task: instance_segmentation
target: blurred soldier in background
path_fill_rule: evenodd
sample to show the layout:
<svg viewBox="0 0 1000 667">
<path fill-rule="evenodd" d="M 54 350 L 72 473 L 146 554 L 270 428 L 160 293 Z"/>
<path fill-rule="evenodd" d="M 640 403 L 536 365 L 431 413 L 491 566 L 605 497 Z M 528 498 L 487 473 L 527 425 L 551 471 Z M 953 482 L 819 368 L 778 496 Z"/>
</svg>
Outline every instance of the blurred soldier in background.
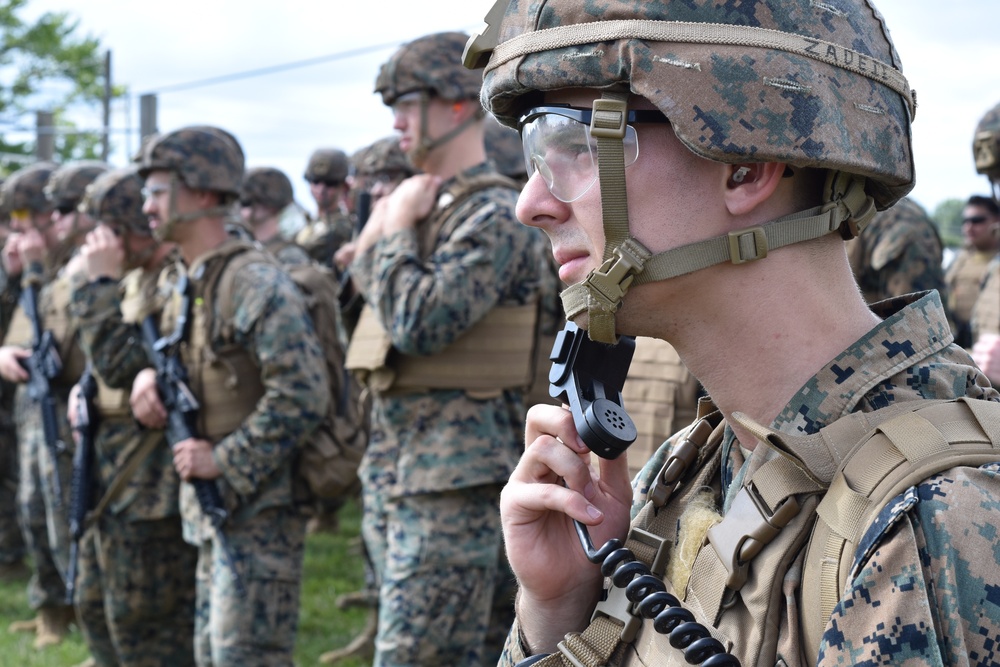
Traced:
<svg viewBox="0 0 1000 667">
<path fill-rule="evenodd" d="M 847 245 L 849 258 L 853 272 L 866 301 L 870 304 L 892 297 L 933 289 L 944 297 L 943 248 L 937 228 L 920 205 L 905 196 L 887 210 L 876 213 L 863 234 L 850 240 Z"/>
<path fill-rule="evenodd" d="M 342 150 L 331 148 L 318 148 L 310 157 L 304 175 L 317 206 L 317 213 L 312 223 L 297 234 L 294 241 L 307 250 L 311 256 L 322 264 L 333 268 L 333 254 L 345 243 L 352 239 L 354 230 L 347 212 L 347 204 L 349 161 L 347 155 Z"/>
<path fill-rule="evenodd" d="M 305 537 L 305 519 L 294 502 L 293 455 L 325 416 L 330 399 L 323 355 L 300 292 L 286 273 L 252 244 L 229 236 L 226 226 L 232 203 L 239 197 L 244 169 L 243 152 L 233 136 L 218 128 L 197 125 L 161 135 L 144 147 L 139 173 L 145 178 L 145 211 L 156 239 L 175 242 L 187 267 L 187 289 L 175 291 L 163 310 L 160 334 L 178 333 L 178 343 L 163 352 L 180 355 L 199 407 L 196 435 L 173 444 L 173 464 L 182 479 L 180 503 L 185 539 L 199 548 L 196 588 L 195 661 L 201 667 L 291 666 L 297 626 Z M 163 428 L 168 417 L 157 389 L 156 372 L 148 368 L 138 373 L 129 399 L 134 415 L 147 428 Z M 195 496 L 192 480 L 217 486 L 229 518 L 218 527 Z"/>
<path fill-rule="evenodd" d="M 88 189 L 81 207 L 99 226 L 87 236 L 80 253 L 87 280 L 74 289 L 70 308 L 79 328 L 80 341 L 95 375 L 98 389 L 91 418 L 98 424 L 94 439 L 94 508 L 88 519 L 88 530 L 81 539 L 76 601 L 82 632 L 99 667 L 193 666 L 196 550 L 183 541 L 178 500 L 180 480 L 173 466 L 171 451 L 161 430 L 142 431 L 132 416 L 128 398 L 136 373 L 150 365 L 137 327 L 148 315 L 157 319 L 165 298 L 156 288 L 162 271 L 177 269 L 178 256 L 172 244 L 163 244 L 154 239 L 142 207 L 142 178 L 131 168 L 112 171 L 98 177 Z M 70 402 L 69 419 L 75 421 L 79 396 L 75 393 Z"/>
<path fill-rule="evenodd" d="M 994 384 L 1000 386 L 1000 255 L 995 255 L 987 267 L 981 290 L 972 312 L 972 333 L 973 343 L 972 356 Z M 995 203 L 1000 200 L 1000 103 L 986 113 L 977 126 L 973 144 L 974 158 L 977 172 L 986 175 L 989 180 Z M 1000 233 L 994 223 L 993 234 Z"/>
<path fill-rule="evenodd" d="M 294 203 L 292 184 L 286 175 L 279 169 L 268 167 L 258 167 L 247 170 L 241 189 L 240 197 L 241 217 L 251 231 L 255 239 L 283 265 L 308 263 L 311 259 L 302 247 L 284 238 L 280 232 L 280 223 L 283 211 Z"/>
<path fill-rule="evenodd" d="M 971 324 L 972 313 L 990 262 L 1000 249 L 1000 208 L 993 197 L 971 196 L 962 210 L 962 225 L 963 247 L 947 270 L 945 278 L 948 294 L 947 303 L 950 317 L 955 328 L 956 343 L 965 348 L 971 348 L 973 343 Z"/>
<path fill-rule="evenodd" d="M 423 173 L 408 179 L 376 204 L 357 241 L 350 275 L 367 303 L 349 347 L 348 365 L 366 376 L 373 391 L 372 438 L 361 469 L 364 498 L 363 534 L 381 579 L 375 666 L 451 665 L 457 667 L 485 664 L 493 657 L 484 655 L 500 545 L 498 495 L 520 453 L 524 412 L 522 387 L 531 382 L 538 295 L 537 235 L 518 225 L 514 215 L 517 185 L 496 173 L 486 161 L 482 110 L 477 98 L 481 82 L 479 73 L 465 70 L 460 63 L 466 35 L 443 32 L 416 40 L 400 48 L 380 70 L 375 89 L 393 112 L 400 148 Z"/>
<path fill-rule="evenodd" d="M 108 167 L 100 163 L 78 162 L 59 167 L 43 162 L 15 172 L 0 189 L 0 200 L 11 212 L 13 228 L 19 233 L 5 247 L 4 261 L 10 278 L 20 276 L 21 286 L 35 288 L 41 329 L 51 331 L 62 366 L 58 375 L 48 381 L 55 408 L 52 432 L 57 442 L 47 442 L 39 396 L 31 396 L 27 383 L 31 376 L 20 362 L 29 358 L 34 337 L 33 327 L 23 307 L 16 309 L 0 353 L 0 375 L 9 382 L 17 383 L 14 412 L 19 446 L 19 518 L 34 572 L 28 587 L 28 603 L 37 613 L 35 620 L 11 625 L 13 631 L 35 631 L 35 648 L 61 643 L 75 615 L 73 607 L 65 602 L 65 581 L 69 556 L 68 514 L 74 446 L 65 412 L 70 389 L 80 376 L 85 362 L 68 309 L 71 285 L 81 267 L 72 254 L 84 231 L 93 227 L 93 221 L 77 208 L 86 186 Z"/>
</svg>

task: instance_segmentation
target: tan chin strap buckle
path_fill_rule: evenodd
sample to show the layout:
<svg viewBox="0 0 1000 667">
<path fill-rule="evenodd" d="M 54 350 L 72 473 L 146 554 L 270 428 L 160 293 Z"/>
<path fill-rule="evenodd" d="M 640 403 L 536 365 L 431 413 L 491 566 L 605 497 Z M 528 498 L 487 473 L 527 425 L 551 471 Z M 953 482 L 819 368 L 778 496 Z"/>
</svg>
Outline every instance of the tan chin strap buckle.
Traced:
<svg viewBox="0 0 1000 667">
<path fill-rule="evenodd" d="M 642 270 L 645 263 L 652 255 L 643 245 L 630 237 L 614 250 L 612 257 L 604 262 L 600 268 L 591 272 L 585 280 L 566 289 L 561 295 L 567 319 L 571 320 L 586 310 L 589 318 L 588 333 L 591 340 L 611 344 L 616 343 L 615 322 L 615 314 L 634 279 Z"/>
<path fill-rule="evenodd" d="M 876 212 L 874 199 L 865 192 L 866 178 L 841 171 L 835 171 L 828 174 L 824 190 L 824 201 L 828 202 L 821 208 L 823 212 L 833 211 L 833 218 L 840 223 L 839 232 L 844 240 L 855 238 L 862 232 Z"/>
</svg>

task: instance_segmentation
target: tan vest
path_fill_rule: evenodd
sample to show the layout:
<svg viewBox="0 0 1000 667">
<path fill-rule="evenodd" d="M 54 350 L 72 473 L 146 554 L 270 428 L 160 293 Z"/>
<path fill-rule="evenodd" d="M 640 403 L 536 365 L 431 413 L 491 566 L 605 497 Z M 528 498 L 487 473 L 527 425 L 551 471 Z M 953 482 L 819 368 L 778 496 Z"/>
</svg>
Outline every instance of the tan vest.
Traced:
<svg viewBox="0 0 1000 667">
<path fill-rule="evenodd" d="M 986 333 L 1000 334 L 1000 258 L 990 265 L 988 274 L 985 279 L 980 293 L 975 304 L 972 315 L 973 343 L 977 340 L 980 335 Z"/>
<path fill-rule="evenodd" d="M 191 309 L 188 336 L 180 345 L 181 358 L 188 372 L 190 388 L 201 403 L 197 430 L 199 436 L 212 442 L 217 442 L 237 429 L 253 410 L 264 392 L 259 369 L 248 351 L 230 342 L 224 331 L 224 323 L 217 322 L 214 316 L 215 289 L 228 262 L 234 255 L 253 248 L 253 244 L 233 239 L 196 261 L 188 270 L 188 276 L 202 276 L 191 280 Z M 179 295 L 175 295 L 167 304 L 161 317 L 161 335 L 168 335 L 173 331 L 180 306 Z"/>
<path fill-rule="evenodd" d="M 946 284 L 948 288 L 948 308 L 951 315 L 961 323 L 967 323 L 971 320 L 972 312 L 982 284 L 992 254 L 970 250 L 965 250 L 960 253 L 946 275 Z"/>
<path fill-rule="evenodd" d="M 76 330 L 69 313 L 69 306 L 71 294 L 71 285 L 69 276 L 65 272 L 40 289 L 38 309 L 43 329 L 52 331 L 62 363 L 62 371 L 56 380 L 57 384 L 70 386 L 77 381 L 82 374 L 86 363 L 86 357 L 76 341 Z M 31 323 L 22 307 L 19 304 L 14 313 L 3 345 L 13 345 L 26 348 L 31 348 L 33 335 Z"/>
<path fill-rule="evenodd" d="M 345 366 L 372 389 L 384 392 L 389 390 L 416 391 L 431 389 L 461 389 L 471 394 L 484 396 L 493 395 L 504 389 L 528 387 L 534 378 L 538 305 L 533 302 L 522 306 L 497 306 L 440 353 L 428 356 L 406 355 L 393 348 L 390 337 L 372 307 L 365 305 L 350 341 Z M 471 194 L 489 187 L 514 187 L 509 179 L 495 174 L 458 180 L 439 197 L 439 205 L 428 218 L 417 224 L 419 255 L 425 260 L 432 255 L 440 239 L 451 234 L 455 230 L 443 228 L 454 212 Z M 463 220 L 450 220 L 455 226 Z"/>
</svg>

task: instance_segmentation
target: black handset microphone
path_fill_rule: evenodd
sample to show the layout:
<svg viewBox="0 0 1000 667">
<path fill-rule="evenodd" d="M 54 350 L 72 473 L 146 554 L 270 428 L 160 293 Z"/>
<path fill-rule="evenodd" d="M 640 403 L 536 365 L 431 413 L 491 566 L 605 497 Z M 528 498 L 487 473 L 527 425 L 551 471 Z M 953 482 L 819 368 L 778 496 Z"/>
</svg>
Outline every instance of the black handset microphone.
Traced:
<svg viewBox="0 0 1000 667">
<path fill-rule="evenodd" d="M 557 335 L 550 357 L 552 364 L 549 374 L 549 395 L 569 405 L 578 433 L 585 444 L 597 455 L 606 459 L 616 459 L 637 437 L 636 427 L 624 408 L 621 391 L 625 381 L 635 348 L 634 337 L 621 337 L 615 346 L 590 340 L 586 332 L 571 321 Z"/>
</svg>

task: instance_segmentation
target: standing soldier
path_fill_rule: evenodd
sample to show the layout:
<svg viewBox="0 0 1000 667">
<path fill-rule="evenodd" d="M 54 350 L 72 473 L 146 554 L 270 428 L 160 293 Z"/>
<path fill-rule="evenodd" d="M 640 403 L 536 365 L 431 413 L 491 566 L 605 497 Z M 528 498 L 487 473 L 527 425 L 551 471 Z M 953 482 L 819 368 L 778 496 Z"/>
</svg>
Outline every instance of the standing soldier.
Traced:
<svg viewBox="0 0 1000 667">
<path fill-rule="evenodd" d="M 11 629 L 34 631 L 36 649 L 60 643 L 74 617 L 73 606 L 65 603 L 65 580 L 69 558 L 68 513 L 73 453 L 73 443 L 66 418 L 66 402 L 71 388 L 83 371 L 84 361 L 68 311 L 71 283 L 80 267 L 76 258 L 70 259 L 81 231 L 93 227 L 89 216 L 75 209 L 87 184 L 108 168 L 100 163 L 80 162 L 59 167 L 41 162 L 14 173 L 4 184 L 0 197 L 11 212 L 13 228 L 19 233 L 5 249 L 5 262 L 11 278 L 20 274 L 22 305 L 32 292 L 36 296 L 39 331 L 50 332 L 61 367 L 48 381 L 49 396 L 42 396 L 39 383 L 22 365 L 31 355 L 36 332 L 23 305 L 16 310 L 0 352 L 0 377 L 17 384 L 14 410 L 19 446 L 19 517 L 34 571 L 28 587 L 28 602 L 38 613 L 33 621 L 14 624 Z M 47 414 L 44 404 L 51 401 Z"/>
<path fill-rule="evenodd" d="M 150 363 L 141 343 L 140 323 L 148 316 L 158 317 L 163 301 L 156 288 L 161 273 L 176 266 L 178 257 L 172 244 L 162 244 L 153 238 L 142 205 L 142 180 L 132 168 L 112 171 L 97 178 L 87 190 L 81 209 L 100 224 L 88 235 L 80 253 L 87 279 L 73 291 L 70 308 L 78 327 L 81 345 L 91 364 L 98 388 L 90 418 L 96 422 L 94 470 L 95 508 L 88 520 L 92 527 L 81 539 L 76 601 L 82 632 L 99 667 L 136 667 L 164 665 L 194 666 L 193 646 L 196 550 L 183 541 L 178 503 L 180 481 L 162 431 L 139 429 L 132 416 L 128 400 L 133 378 Z M 76 416 L 75 396 L 70 405 L 70 421 Z M 105 623 L 112 642 L 103 641 Z"/>
<path fill-rule="evenodd" d="M 312 260 L 302 247 L 285 239 L 280 232 L 281 213 L 294 201 L 292 185 L 287 176 L 279 169 L 268 167 L 258 167 L 247 170 L 241 189 L 240 202 L 242 220 L 249 228 L 255 239 L 283 265 L 305 264 Z"/>
<path fill-rule="evenodd" d="M 876 213 L 863 234 L 850 240 L 847 245 L 849 259 L 857 281 L 867 301 L 873 303 L 889 298 L 934 289 L 944 296 L 943 253 L 942 243 L 936 227 L 921 206 L 908 197 L 904 197 L 887 210 Z"/>
<path fill-rule="evenodd" d="M 333 267 L 333 254 L 344 244 L 352 240 L 354 228 L 347 213 L 346 199 L 349 189 L 347 182 L 350 160 L 342 150 L 331 148 L 318 148 L 310 157 L 304 175 L 317 206 L 316 219 L 296 235 L 295 241 L 306 249 L 311 256 L 325 266 Z"/>
<path fill-rule="evenodd" d="M 517 461 L 524 415 L 523 389 L 531 380 L 538 288 L 536 235 L 517 224 L 514 214 L 517 186 L 494 171 L 485 158 L 479 74 L 461 68 L 464 34 L 443 32 L 416 40 L 399 49 L 382 68 L 375 87 L 392 111 L 402 150 L 421 173 L 402 182 L 391 194 L 379 200 L 358 238 L 350 275 L 367 303 L 348 350 L 348 365 L 368 374 L 368 384 L 373 389 L 372 437 L 360 472 L 364 497 L 363 535 L 381 578 L 375 665 L 480 665 L 490 612 L 500 539 L 497 505 L 499 490 Z"/>
<path fill-rule="evenodd" d="M 982 287 L 990 263 L 1000 250 L 1000 207 L 993 197 L 971 196 L 962 210 L 962 225 L 963 247 L 949 267 L 945 277 L 948 293 L 948 311 L 956 332 L 956 343 L 966 348 L 971 348 L 973 343 L 971 324 L 972 312 Z"/>
<path fill-rule="evenodd" d="M 244 167 L 242 152 L 234 137 L 222 130 L 201 125 L 165 133 L 144 146 L 139 171 L 145 179 L 145 211 L 157 240 L 176 242 L 187 268 L 186 278 L 164 308 L 159 331 L 177 341 L 162 351 L 182 360 L 198 410 L 194 435 L 172 442 L 174 465 L 183 481 L 180 500 L 185 539 L 199 548 L 196 585 L 195 654 L 199 667 L 291 666 L 297 625 L 305 539 L 305 519 L 293 501 L 293 456 L 326 414 L 330 398 L 324 358 L 296 284 L 270 260 L 240 262 L 240 253 L 255 252 L 252 245 L 227 235 L 227 216 L 239 195 Z M 157 390 L 157 372 L 147 368 L 138 374 L 129 400 L 136 418 L 147 428 L 163 428 L 169 415 Z M 219 523 L 207 497 L 213 485 L 221 495 L 226 519 Z"/>
<path fill-rule="evenodd" d="M 1000 254 L 995 254 L 986 270 L 982 286 L 972 312 L 972 356 L 995 385 L 1000 385 Z M 973 147 L 974 157 L 977 172 L 986 175 L 989 179 L 995 205 L 1000 199 L 1000 103 L 986 113 L 977 126 Z M 993 234 L 1000 234 L 1000 230 L 994 223 Z"/>
<path fill-rule="evenodd" d="M 932 291 L 868 305 L 859 292 L 842 243 L 914 187 L 910 126 L 916 104 L 880 13 L 868 2 L 662 2 L 549 0 L 543 3 L 500 0 L 489 14 L 488 29 L 468 46 L 467 63 L 485 66 L 482 103 L 504 123 L 520 128 L 532 174 L 518 202 L 518 219 L 548 233 L 566 290 L 567 338 L 587 354 L 563 348 L 558 367 L 581 382 L 578 399 L 596 409 L 578 418 L 560 406 L 536 406 L 528 413 L 525 453 L 502 493 L 504 541 L 519 584 L 517 616 L 501 665 L 567 666 L 574 665 L 849 665 L 865 663 L 964 665 L 994 653 L 1000 630 L 1000 606 L 992 603 L 1000 557 L 1000 535 L 992 529 L 1000 497 L 1000 397 L 953 339 L 939 295 Z M 604 439 L 627 440 L 622 411 L 604 403 L 605 424 L 591 418 L 628 361 L 630 335 L 654 336 L 669 341 L 715 403 L 699 405 L 700 420 L 660 448 L 630 485 L 627 454 L 611 458 Z"/>
</svg>

